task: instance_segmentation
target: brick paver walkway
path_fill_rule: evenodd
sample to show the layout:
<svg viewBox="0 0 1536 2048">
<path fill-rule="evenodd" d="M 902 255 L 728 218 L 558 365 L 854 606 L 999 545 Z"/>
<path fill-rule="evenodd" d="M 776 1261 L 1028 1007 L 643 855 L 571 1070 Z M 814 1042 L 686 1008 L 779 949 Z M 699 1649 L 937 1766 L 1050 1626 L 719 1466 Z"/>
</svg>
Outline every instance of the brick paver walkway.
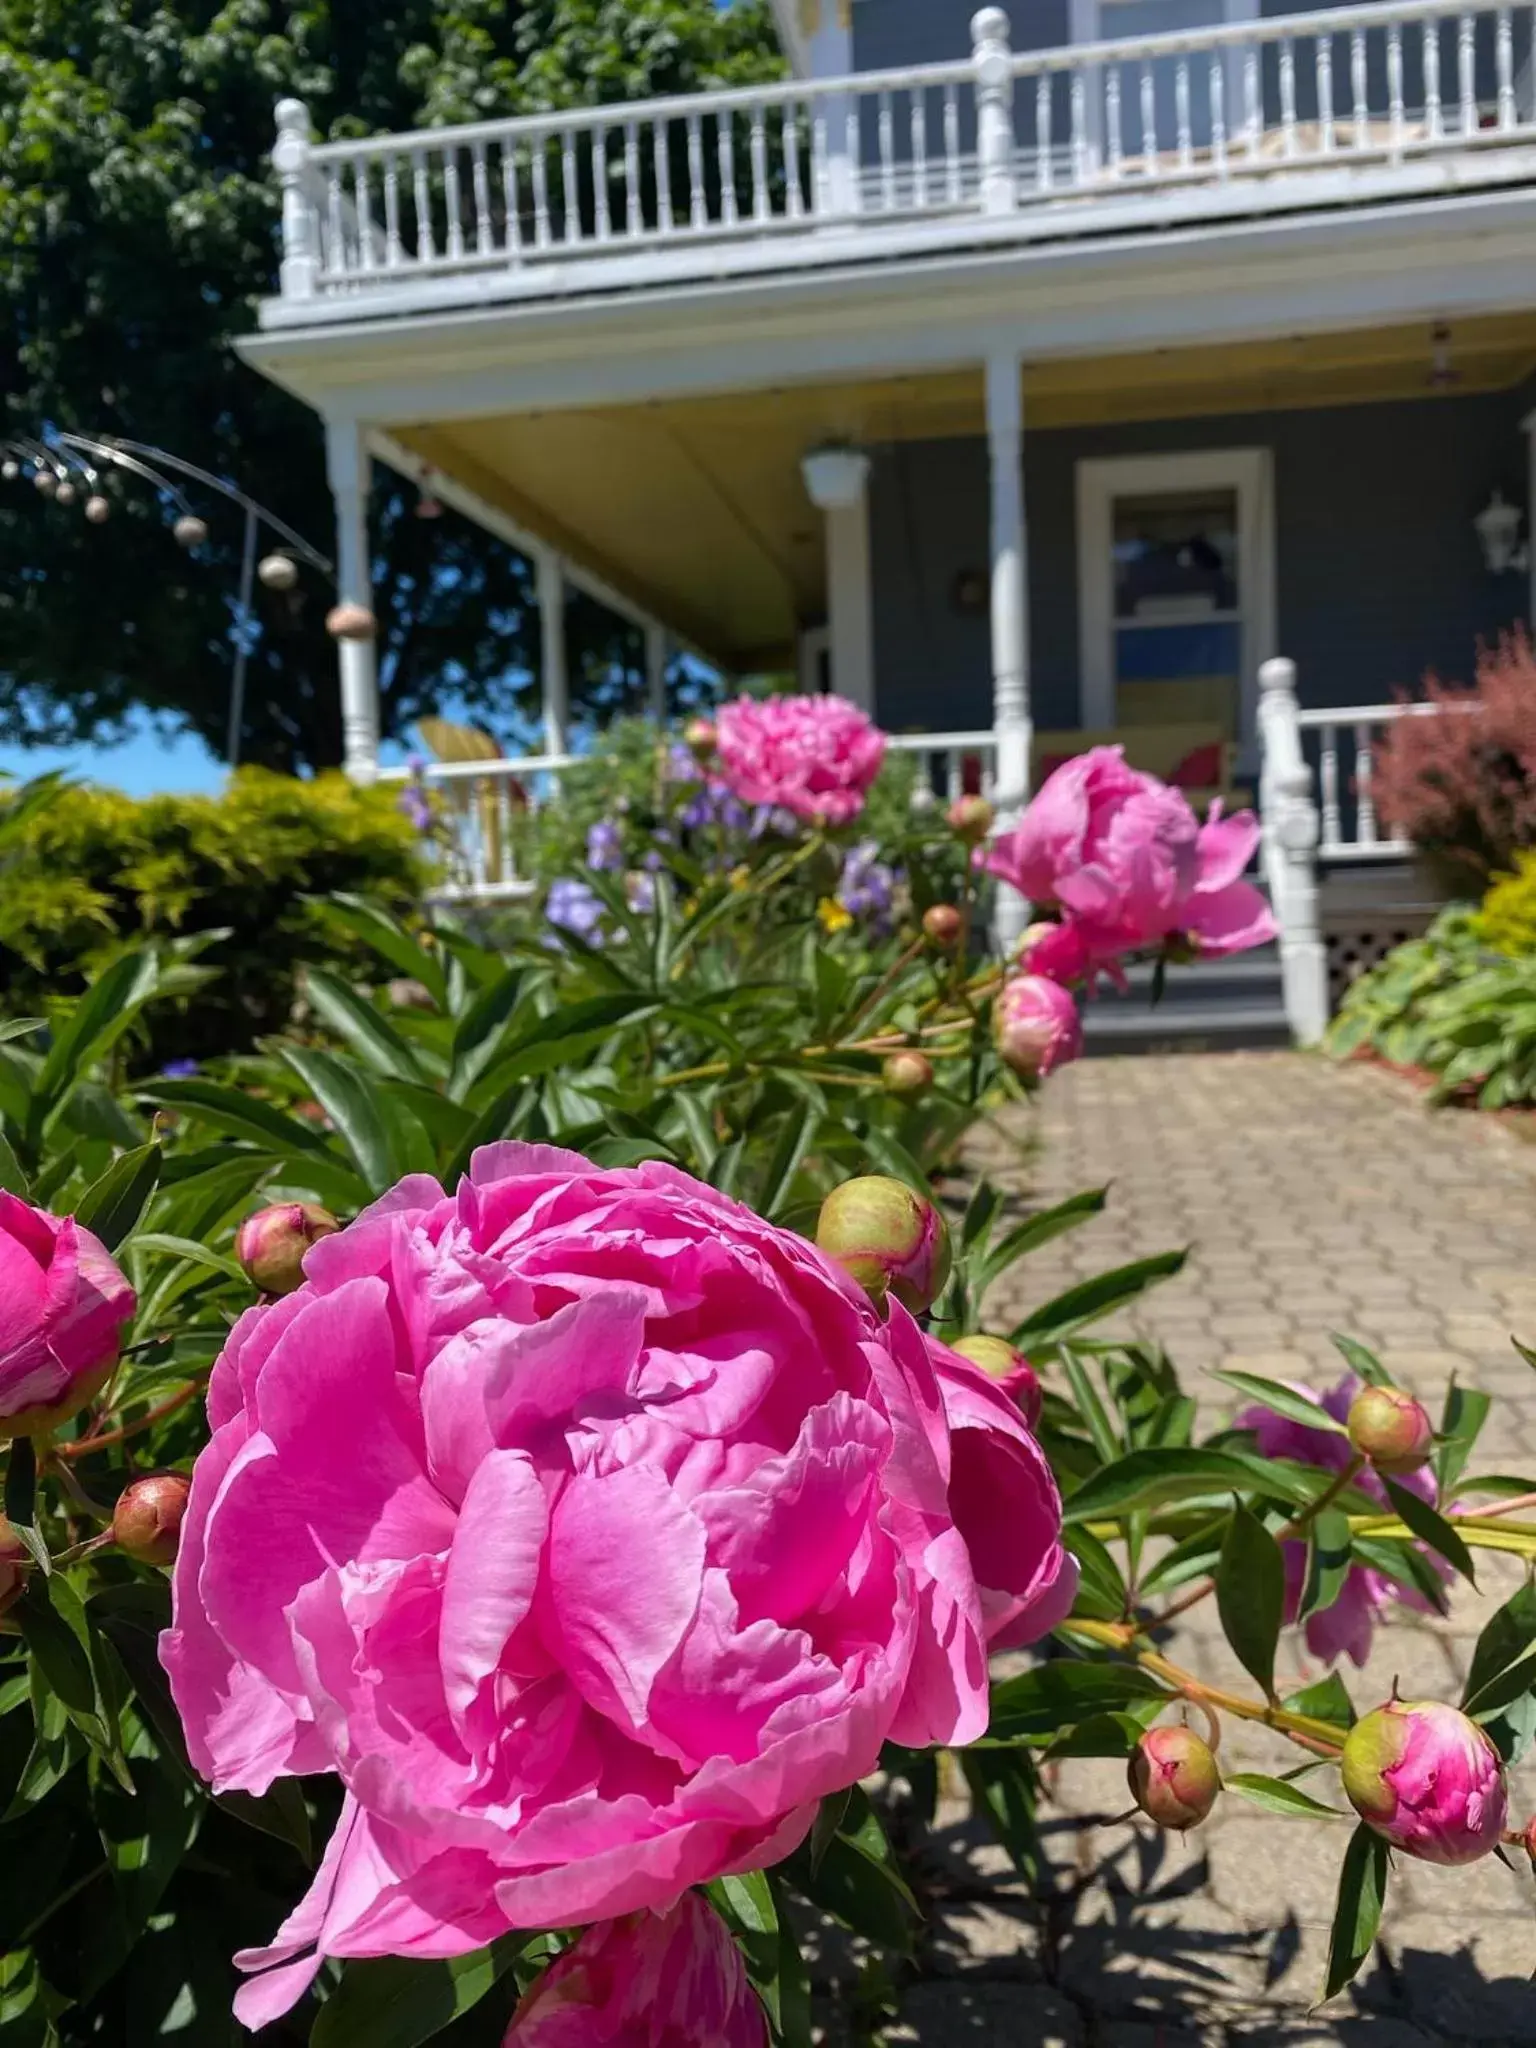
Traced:
<svg viewBox="0 0 1536 2048">
<path fill-rule="evenodd" d="M 1499 1470 L 1536 1472 L 1536 1377 L 1509 1345 L 1512 1330 L 1536 1343 L 1536 1145 L 1484 1119 L 1427 1111 L 1412 1089 L 1378 1072 L 1281 1053 L 1087 1062 L 1056 1077 L 1044 1091 L 1038 1129 L 1043 1148 L 1027 1167 L 996 1138 L 977 1146 L 976 1164 L 1041 1203 L 1093 1184 L 1114 1183 L 1107 1216 L 1038 1253 L 1009 1281 L 997 1320 L 1115 1264 L 1181 1243 L 1195 1247 L 1188 1270 L 1142 1303 L 1130 1322 L 1163 1342 L 1213 1416 L 1230 1411 L 1225 1389 L 1199 1377 L 1216 1363 L 1327 1381 L 1342 1368 L 1327 1333 L 1340 1328 L 1372 1344 L 1403 1382 L 1438 1403 L 1452 1369 L 1499 1397 L 1480 1462 Z M 1228 1795 L 1211 1824 L 1183 1842 L 1099 1824 L 1127 1805 L 1120 1765 L 1064 1764 L 1044 1816 L 1059 1895 L 1045 1912 L 999 1879 L 996 1858 L 977 1848 L 933 1946 L 945 1979 L 920 1986 L 893 2041 L 1088 2048 L 1431 2048 L 1536 2043 L 1536 1886 L 1491 1859 L 1466 1872 L 1408 1865 L 1393 1879 L 1385 1940 L 1355 1990 L 1316 2016 L 1335 1875 L 1348 1827 L 1271 1819 Z M 1379 1636 L 1370 1668 L 1350 1676 L 1358 1703 L 1378 1704 L 1391 1690 L 1452 1697 L 1480 1623 L 1514 1583 L 1491 1562 L 1445 1624 L 1406 1622 Z M 1203 1606 L 1182 1623 L 1168 1653 L 1216 1681 L 1251 1691 Z M 1284 1769 L 1296 1752 L 1239 1723 L 1224 1738 L 1227 1768 Z M 1315 1677 L 1298 1642 L 1285 1640 L 1282 1679 Z M 1520 1817 L 1536 1806 L 1536 1759 L 1516 1776 Z M 970 1838 L 956 1806 L 956 1849 Z"/>
</svg>

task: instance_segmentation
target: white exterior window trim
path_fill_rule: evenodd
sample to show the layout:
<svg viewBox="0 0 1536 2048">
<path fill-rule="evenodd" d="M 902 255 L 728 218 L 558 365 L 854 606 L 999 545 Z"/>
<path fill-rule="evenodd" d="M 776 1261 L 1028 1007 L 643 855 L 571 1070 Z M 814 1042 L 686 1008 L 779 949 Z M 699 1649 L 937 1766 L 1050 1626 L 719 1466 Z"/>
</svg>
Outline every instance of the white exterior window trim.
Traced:
<svg viewBox="0 0 1536 2048">
<path fill-rule="evenodd" d="M 1122 32 L 1116 29 L 1113 19 L 1106 23 L 1103 17 L 1107 11 L 1112 17 L 1115 11 L 1113 0 L 1069 0 L 1069 35 L 1073 44 L 1084 44 L 1113 39 Z M 1223 20 L 1228 24 L 1258 21 L 1261 17 L 1262 0 L 1223 0 Z"/>
<path fill-rule="evenodd" d="M 1272 451 L 1266 447 L 1231 447 L 1079 461 L 1076 476 L 1081 717 L 1084 730 L 1114 729 L 1118 724 L 1114 675 L 1113 506 L 1117 497 L 1198 490 L 1234 490 L 1238 505 L 1238 576 L 1242 616 L 1236 737 L 1245 755 L 1250 754 L 1256 735 L 1258 669 L 1275 654 L 1278 633 L 1276 551 Z"/>
</svg>

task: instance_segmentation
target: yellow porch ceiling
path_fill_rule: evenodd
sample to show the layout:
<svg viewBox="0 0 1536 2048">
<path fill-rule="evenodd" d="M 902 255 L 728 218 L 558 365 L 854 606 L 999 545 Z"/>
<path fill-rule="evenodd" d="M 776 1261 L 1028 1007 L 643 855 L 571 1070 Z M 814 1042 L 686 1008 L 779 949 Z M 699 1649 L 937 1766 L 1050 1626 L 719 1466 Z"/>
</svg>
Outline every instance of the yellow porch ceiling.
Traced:
<svg viewBox="0 0 1536 2048">
<path fill-rule="evenodd" d="M 745 669 L 790 664 L 798 625 L 824 615 L 825 599 L 821 523 L 804 492 L 799 465 L 804 452 L 824 442 L 879 443 L 972 436 L 985 432 L 980 368 L 969 367 L 921 376 L 775 388 L 622 407 L 514 414 L 467 422 L 424 423 L 396 435 L 413 452 L 658 616 L 724 664 Z M 1416 398 L 1430 395 L 1435 343 L 1429 327 L 1410 327 L 1039 363 L 1024 369 L 1026 432 L 1146 420 Z M 1451 396 L 1511 387 L 1536 368 L 1535 314 L 1459 322 L 1450 331 Z"/>
</svg>

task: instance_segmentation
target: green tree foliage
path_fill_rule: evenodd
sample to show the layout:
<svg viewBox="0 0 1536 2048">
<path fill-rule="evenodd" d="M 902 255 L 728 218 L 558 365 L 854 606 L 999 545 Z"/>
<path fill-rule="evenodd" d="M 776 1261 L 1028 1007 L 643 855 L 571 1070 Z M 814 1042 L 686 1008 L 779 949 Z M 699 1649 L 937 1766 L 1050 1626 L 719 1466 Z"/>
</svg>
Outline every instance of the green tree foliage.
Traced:
<svg viewBox="0 0 1536 2048">
<path fill-rule="evenodd" d="M 232 479 L 327 549 L 331 522 L 319 422 L 237 359 L 230 340 L 255 326 L 255 300 L 275 287 L 278 207 L 269 167 L 273 102 L 290 93 L 307 99 L 320 135 L 337 137 L 745 82 L 781 68 L 762 0 L 564 0 L 408 0 L 384 10 L 366 0 L 0 0 L 0 432 L 36 432 L 42 422 L 155 443 Z M 167 508 L 135 486 L 103 530 L 13 484 L 0 495 L 0 735 L 57 742 L 109 732 L 138 706 L 170 714 L 222 749 L 232 651 L 228 633 L 241 536 L 239 515 L 209 508 L 210 541 L 190 559 L 171 540 Z M 470 694 L 493 723 L 525 703 L 539 657 L 529 564 L 451 513 L 430 524 L 414 518 L 415 492 L 384 473 L 373 502 L 384 727 L 397 733 L 446 695 Z M 246 704 L 244 755 L 280 768 L 340 759 L 334 654 L 322 628 L 327 596 L 312 581 L 288 597 L 267 596 Z M 591 693 L 623 696 L 625 674 L 639 687 L 640 652 L 625 624 L 586 601 L 571 608 L 575 676 Z"/>
</svg>

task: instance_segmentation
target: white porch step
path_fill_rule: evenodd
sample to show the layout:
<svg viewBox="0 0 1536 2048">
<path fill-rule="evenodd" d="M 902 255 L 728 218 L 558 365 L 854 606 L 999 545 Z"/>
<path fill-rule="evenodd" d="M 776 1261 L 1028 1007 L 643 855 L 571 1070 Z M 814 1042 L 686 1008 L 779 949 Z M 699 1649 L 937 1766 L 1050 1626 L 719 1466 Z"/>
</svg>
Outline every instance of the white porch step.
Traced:
<svg viewBox="0 0 1536 2048">
<path fill-rule="evenodd" d="M 1244 954 L 1167 970 L 1161 1001 L 1153 1004 L 1154 969 L 1140 966 L 1129 971 L 1129 988 L 1124 994 L 1105 988 L 1083 1005 L 1085 1048 L 1090 1055 L 1205 1046 L 1228 1048 L 1280 1046 L 1291 1041 L 1284 1008 L 1278 951 L 1272 945 Z"/>
</svg>

